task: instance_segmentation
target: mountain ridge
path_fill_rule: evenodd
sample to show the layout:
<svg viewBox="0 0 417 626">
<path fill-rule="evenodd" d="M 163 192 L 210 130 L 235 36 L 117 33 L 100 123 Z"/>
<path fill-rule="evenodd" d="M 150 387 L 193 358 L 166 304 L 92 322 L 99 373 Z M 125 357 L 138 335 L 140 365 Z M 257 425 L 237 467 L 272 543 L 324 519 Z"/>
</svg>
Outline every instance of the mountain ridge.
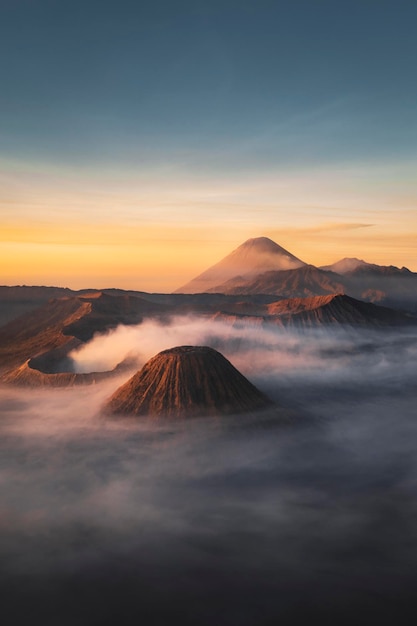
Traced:
<svg viewBox="0 0 417 626">
<path fill-rule="evenodd" d="M 403 326 L 416 323 L 416 317 L 406 315 L 396 310 L 356 300 L 343 293 L 327 294 L 319 296 L 280 299 L 274 296 L 260 299 L 253 298 L 239 300 L 234 296 L 224 296 L 219 300 L 216 295 L 205 294 L 202 303 L 197 297 L 192 305 L 187 297 L 186 307 L 175 297 L 176 304 L 159 304 L 131 296 L 108 296 L 101 294 L 90 296 L 55 299 L 34 311 L 26 314 L 0 329 L 0 381 L 14 384 L 63 386 L 93 382 L 111 374 L 110 372 L 85 376 L 75 373 L 69 353 L 91 339 L 97 333 L 102 333 L 119 325 L 139 324 L 145 319 L 154 319 L 168 323 L 173 317 L 187 315 L 196 315 L 206 319 L 223 320 L 229 324 L 246 323 L 260 325 L 267 323 L 287 328 L 296 327 L 305 328 L 335 325 L 374 327 L 379 326 Z"/>
<path fill-rule="evenodd" d="M 414 274 L 406 267 L 398 268 L 397 266 L 391 265 L 380 265 L 366 262 L 363 260 L 352 257 L 346 257 L 330 265 L 322 266 L 319 269 L 326 271 L 331 271 L 342 275 L 349 275 L 371 273 L 390 275 L 403 275 Z"/>
<path fill-rule="evenodd" d="M 389 308 L 362 301 L 342 293 L 302 298 L 296 298 L 284 299 L 264 306 L 258 315 L 221 312 L 215 315 L 215 319 L 234 325 L 244 323 L 257 326 L 272 325 L 290 329 L 301 329 L 335 326 L 356 328 L 363 327 L 373 328 L 388 327 L 404 327 L 417 324 L 417 318 Z"/>
<path fill-rule="evenodd" d="M 173 293 L 211 293 L 227 295 L 275 295 L 282 298 L 319 296 L 328 293 L 345 293 L 355 298 L 417 313 L 417 274 L 405 267 L 399 268 L 393 265 L 381 266 L 353 257 L 346 257 L 333 264 L 319 267 L 305 263 L 271 240 L 264 238 L 255 238 L 245 242 L 229 255 L 207 270 L 178 289 Z M 276 251 L 275 261 L 264 264 L 256 262 L 264 246 Z M 246 258 L 246 264 L 243 268 L 233 261 L 235 255 L 244 256 L 244 251 L 254 247 L 256 254 Z M 284 263 L 276 263 L 285 259 Z"/>
<path fill-rule="evenodd" d="M 59 360 L 64 359 L 71 350 L 92 338 L 95 333 L 108 330 L 120 324 L 140 324 L 145 317 L 164 315 L 167 310 L 165 305 L 150 302 L 141 298 L 132 296 L 111 296 L 97 292 L 91 295 L 69 296 L 53 298 L 43 305 L 11 321 L 0 329 L 0 374 L 5 381 L 13 379 L 12 371 L 30 361 L 33 365 L 42 358 L 45 364 L 48 359 L 52 368 Z M 43 373 L 58 373 L 53 371 L 47 372 L 44 368 Z M 65 380 L 61 377 L 55 380 Z"/>
<path fill-rule="evenodd" d="M 236 277 L 226 282 L 211 289 L 209 292 L 214 293 L 220 292 L 230 295 L 261 293 L 279 295 L 286 298 L 291 297 L 303 297 L 320 295 L 324 295 L 328 293 L 339 293 L 345 290 L 343 283 L 339 281 L 339 275 L 321 270 L 314 266 L 305 264 L 303 267 L 286 270 L 280 270 L 264 272 L 249 280 L 245 280 L 241 277 Z"/>
</svg>

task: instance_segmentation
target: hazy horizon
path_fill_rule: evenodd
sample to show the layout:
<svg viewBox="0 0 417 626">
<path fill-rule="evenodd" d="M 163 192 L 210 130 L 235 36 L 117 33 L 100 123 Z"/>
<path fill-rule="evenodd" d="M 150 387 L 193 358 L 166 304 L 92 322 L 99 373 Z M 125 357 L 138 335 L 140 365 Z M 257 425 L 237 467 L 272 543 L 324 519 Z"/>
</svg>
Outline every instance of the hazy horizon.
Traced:
<svg viewBox="0 0 417 626">
<path fill-rule="evenodd" d="M 98 286 L 169 292 L 210 266 L 250 237 L 268 236 L 300 258 L 315 265 L 332 263 L 348 255 L 374 263 L 417 269 L 417 144 L 415 63 L 417 7 L 413 1 L 382 0 L 376 4 L 353 0 L 346 5 L 332 1 L 256 2 L 188 0 L 152 2 L 77 0 L 67 5 L 49 0 L 11 2 L 3 2 L 0 29 L 0 74 L 3 94 L 0 100 L 0 209 L 1 215 L 0 284 L 55 284 L 78 288 Z"/>
<path fill-rule="evenodd" d="M 92 289 L 96 290 L 115 289 L 149 292 L 158 292 L 158 290 L 151 287 L 155 284 L 160 285 L 159 279 L 147 289 L 140 285 L 133 286 L 134 282 L 129 279 L 126 285 L 124 278 L 114 278 L 107 279 L 107 283 L 103 282 L 105 278 L 97 279 L 102 282 L 93 285 L 88 279 L 78 277 L 73 279 L 69 278 L 64 284 L 61 279 L 57 276 L 57 282 L 49 283 L 30 283 L 26 282 L 3 285 L 12 287 L 21 286 L 37 286 L 67 288 L 75 290 Z M 228 250 L 224 256 L 207 262 L 208 264 L 201 269 L 204 271 L 215 265 L 237 249 L 243 242 L 241 242 L 236 248 Z M 183 283 L 186 283 L 195 278 L 201 272 L 196 272 L 188 269 L 188 273 L 184 273 Z M 307 260 L 300 259 L 308 265 L 315 265 L 319 267 L 332 264 L 342 260 L 347 257 L 337 257 L 329 264 L 321 263 L 314 264 Z M 183 285 L 177 283 L 174 285 L 170 285 L 168 289 L 160 289 L 159 293 L 171 293 Z M 360 260 L 370 264 L 374 263 L 368 259 L 359 257 Z M 395 264 L 387 262 L 388 263 L 377 263 L 377 265 L 382 265 L 391 266 Z M 402 266 L 412 271 L 411 266 Z M 347 258 L 359 258 L 352 256 Z M 343 227 L 339 230 L 346 230 Z M 144 281 L 146 285 L 149 282 Z M 108 282 L 113 279 L 113 282 Z M 265 236 L 260 235 L 261 238 Z M 162 285 L 167 283 L 163 282 Z"/>
</svg>

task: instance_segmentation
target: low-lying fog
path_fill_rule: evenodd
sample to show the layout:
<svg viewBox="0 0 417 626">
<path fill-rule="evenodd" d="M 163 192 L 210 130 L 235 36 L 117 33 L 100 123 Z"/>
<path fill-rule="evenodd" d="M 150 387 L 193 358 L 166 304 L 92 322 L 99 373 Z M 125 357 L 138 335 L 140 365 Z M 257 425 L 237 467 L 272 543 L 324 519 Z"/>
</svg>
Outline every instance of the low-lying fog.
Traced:
<svg viewBox="0 0 417 626">
<path fill-rule="evenodd" d="M 74 625 L 133 624 L 263 625 L 320 619 L 322 623 L 405 623 L 405 612 L 416 609 L 415 584 L 417 573 L 417 389 L 417 332 L 313 332 L 300 335 L 256 328 L 236 329 L 188 318 L 176 320 L 169 328 L 150 323 L 134 328 L 122 328 L 96 340 L 75 356 L 77 367 L 109 369 L 133 349 L 142 362 L 162 349 L 183 344 L 209 344 L 221 351 L 260 388 L 291 411 L 294 426 L 285 427 L 257 421 L 257 416 L 183 421 L 114 421 L 100 417 L 99 406 L 127 376 L 89 387 L 58 390 L 0 390 L 1 512 L 0 556 L 2 611 L 11 615 L 10 624 Z"/>
</svg>

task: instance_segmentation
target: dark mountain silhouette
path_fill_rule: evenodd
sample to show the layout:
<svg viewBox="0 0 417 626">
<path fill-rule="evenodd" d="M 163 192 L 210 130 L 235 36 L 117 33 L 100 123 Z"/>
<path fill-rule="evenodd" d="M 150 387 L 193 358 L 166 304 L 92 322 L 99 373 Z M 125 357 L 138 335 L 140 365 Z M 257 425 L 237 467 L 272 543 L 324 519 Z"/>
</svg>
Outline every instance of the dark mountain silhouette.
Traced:
<svg viewBox="0 0 417 626">
<path fill-rule="evenodd" d="M 203 346 L 180 346 L 161 352 L 147 362 L 143 368 L 113 394 L 104 407 L 105 413 L 177 417 L 209 415 L 234 414 L 259 410 L 269 407 L 272 403 L 255 387 L 222 355 L 212 348 Z"/>
<path fill-rule="evenodd" d="M 175 293 L 203 293 L 212 290 L 217 286 L 237 277 L 248 279 L 270 270 L 288 270 L 304 266 L 305 263 L 271 240 L 265 237 L 261 237 L 248 240 L 219 262 L 183 286 L 177 289 Z"/>
</svg>

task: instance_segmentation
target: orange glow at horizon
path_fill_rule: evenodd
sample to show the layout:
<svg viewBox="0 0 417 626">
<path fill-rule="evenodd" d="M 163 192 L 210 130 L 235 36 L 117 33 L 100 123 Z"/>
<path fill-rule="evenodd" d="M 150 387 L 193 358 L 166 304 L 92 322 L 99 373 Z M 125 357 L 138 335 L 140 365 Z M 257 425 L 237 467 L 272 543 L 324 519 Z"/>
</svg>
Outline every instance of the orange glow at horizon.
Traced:
<svg viewBox="0 0 417 626">
<path fill-rule="evenodd" d="M 15 164 L 5 165 L 1 174 L 0 284 L 38 284 L 86 288 L 118 287 L 127 289 L 168 292 L 174 290 L 223 258 L 248 238 L 266 235 L 307 263 L 319 266 L 333 263 L 345 257 L 357 257 L 371 263 L 402 266 L 417 272 L 417 191 L 412 164 L 375 168 L 326 169 L 304 172 L 259 173 L 227 179 L 189 178 L 183 173 L 154 172 L 148 175 L 111 174 L 92 172 L 64 172 L 45 169 L 31 170 Z"/>
<path fill-rule="evenodd" d="M 0 248 L 1 284 L 28 284 L 66 286 L 74 289 L 115 287 L 147 291 L 172 291 L 220 260 L 248 238 L 263 235 L 268 236 L 304 261 L 316 265 L 330 264 L 346 256 L 356 257 L 383 265 L 404 265 L 416 272 L 417 264 L 410 263 L 417 238 L 417 231 L 388 233 L 383 229 L 365 225 L 327 224 L 315 228 L 256 231 L 252 228 L 238 228 L 232 233 L 222 232 L 224 239 L 216 238 L 216 227 L 182 229 L 153 226 L 126 228 L 107 225 L 96 228 L 84 225 L 78 227 L 74 225 L 64 228 L 54 226 L 42 227 L 10 227 L 2 233 Z"/>
<path fill-rule="evenodd" d="M 0 244 L 0 264 L 3 284 L 26 284 L 66 286 L 74 289 L 89 288 L 104 288 L 117 287 L 127 289 L 150 291 L 172 291 L 186 280 L 193 272 L 198 273 L 213 263 L 213 254 L 223 256 L 229 252 L 228 247 L 224 248 L 221 242 L 209 242 L 202 240 L 160 240 L 139 238 L 135 241 L 130 230 L 126 238 L 104 239 L 98 242 L 69 243 L 60 241 L 64 236 L 56 236 L 57 243 L 46 242 L 36 243 L 25 240 Z"/>
</svg>

